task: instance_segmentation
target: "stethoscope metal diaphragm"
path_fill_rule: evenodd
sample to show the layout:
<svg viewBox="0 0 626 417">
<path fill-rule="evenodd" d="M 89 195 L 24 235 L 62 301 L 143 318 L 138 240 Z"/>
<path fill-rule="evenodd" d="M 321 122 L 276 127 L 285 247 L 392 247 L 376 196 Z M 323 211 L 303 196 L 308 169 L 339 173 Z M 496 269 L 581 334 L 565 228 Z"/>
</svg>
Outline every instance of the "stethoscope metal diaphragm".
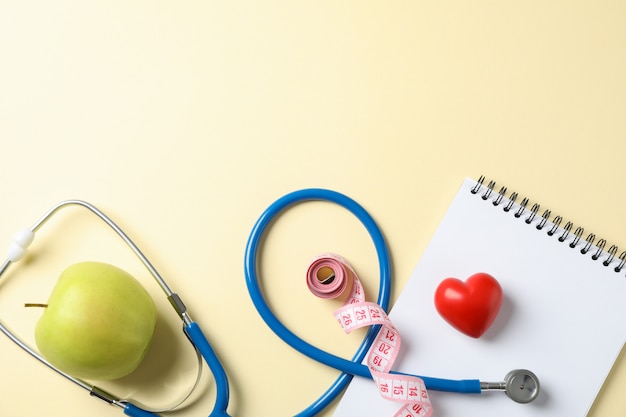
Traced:
<svg viewBox="0 0 626 417">
<path fill-rule="evenodd" d="M 539 394 L 540 390 L 540 385 L 538 377 L 531 371 L 524 369 L 515 369 L 506 374 L 504 381 L 495 383 L 491 382 L 480 382 L 481 391 L 504 391 L 509 398 L 518 403 L 529 403 L 535 400 Z"/>
<path fill-rule="evenodd" d="M 508 373 L 505 377 L 505 393 L 514 401 L 520 403 L 528 403 L 532 401 L 537 397 L 540 390 L 540 385 L 539 380 L 535 374 L 528 370 L 517 369 Z"/>
</svg>

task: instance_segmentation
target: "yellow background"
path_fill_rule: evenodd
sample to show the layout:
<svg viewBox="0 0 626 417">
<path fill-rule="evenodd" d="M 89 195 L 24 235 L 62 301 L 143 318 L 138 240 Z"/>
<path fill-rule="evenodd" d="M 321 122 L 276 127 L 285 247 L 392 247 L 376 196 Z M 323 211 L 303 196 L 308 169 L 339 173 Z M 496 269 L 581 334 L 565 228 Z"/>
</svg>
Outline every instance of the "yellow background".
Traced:
<svg viewBox="0 0 626 417">
<path fill-rule="evenodd" d="M 230 412 L 235 416 L 293 416 L 324 391 L 336 373 L 286 348 L 264 325 L 249 300 L 242 271 L 246 239 L 258 215 L 280 195 L 305 187 L 327 187 L 351 196 L 371 212 L 388 239 L 394 270 L 395 300 L 465 176 L 486 175 L 614 243 L 626 245 L 624 216 L 624 159 L 626 145 L 626 3 L 618 1 L 301 1 L 1 1 L 0 8 L 0 167 L 1 174 L 0 243 L 8 245 L 15 230 L 29 226 L 57 201 L 75 197 L 93 202 L 121 224 L 180 295 L 209 337 L 229 372 L 232 394 Z M 74 260 L 101 259 L 130 269 L 157 298 L 162 317 L 155 347 L 137 374 L 115 384 L 115 388 L 161 404 L 174 399 L 192 375 L 193 361 L 174 314 L 158 289 L 116 239 L 84 212 L 67 210 L 39 235 L 30 258 L 10 271 L 0 285 L 1 319 L 30 342 L 39 311 L 23 309 L 23 302 L 44 302 L 60 271 Z M 282 319 L 309 341 L 349 357 L 363 333 L 344 336 L 330 315 L 336 304 L 311 297 L 302 281 L 308 260 L 319 252 L 338 251 L 354 263 L 372 299 L 376 293 L 377 268 L 371 245 L 359 224 L 336 206 L 314 202 L 290 209 L 272 228 L 262 255 L 261 268 L 268 297 Z M 6 339 L 0 342 L 0 415 L 115 416 L 122 411 L 95 400 L 40 365 Z M 623 416 L 626 410 L 624 371 L 616 370 L 592 416 Z M 195 402 L 174 416 L 206 416 L 212 405 L 213 387 L 207 371 Z M 458 377 L 498 379 L 499 375 Z"/>
</svg>

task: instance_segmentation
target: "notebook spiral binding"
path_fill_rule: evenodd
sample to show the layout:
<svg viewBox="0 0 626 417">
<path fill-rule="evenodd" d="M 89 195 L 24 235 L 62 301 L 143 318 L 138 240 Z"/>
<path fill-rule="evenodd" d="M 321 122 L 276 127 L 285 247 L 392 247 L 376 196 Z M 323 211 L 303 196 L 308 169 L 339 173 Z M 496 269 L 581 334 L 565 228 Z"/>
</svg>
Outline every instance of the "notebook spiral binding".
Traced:
<svg viewBox="0 0 626 417">
<path fill-rule="evenodd" d="M 493 206 L 500 206 L 504 200 L 508 200 L 503 207 L 504 212 L 513 212 L 514 217 L 519 218 L 529 225 L 539 218 L 535 227 L 539 230 L 543 230 L 550 221 L 551 225 L 547 231 L 547 236 L 556 236 L 559 242 L 565 243 L 569 236 L 573 236 L 568 246 L 574 249 L 581 245 L 580 254 L 585 255 L 591 252 L 591 259 L 597 261 L 605 251 L 607 241 L 601 238 L 596 241 L 596 234 L 590 233 L 583 240 L 584 228 L 579 226 L 575 228 L 573 223 L 569 221 L 561 228 L 563 218 L 557 214 L 550 220 L 552 213 L 547 209 L 540 214 L 540 205 L 535 203 L 529 208 L 529 198 L 523 198 L 516 206 L 516 202 L 520 197 L 517 192 L 508 193 L 507 187 L 503 186 L 496 192 L 496 181 L 490 181 L 485 185 L 486 176 L 480 176 L 476 185 L 471 189 L 471 193 L 479 195 L 485 201 L 495 196 L 492 200 Z M 613 269 L 618 274 L 626 265 L 626 250 L 616 258 L 619 246 L 612 244 L 606 252 L 607 256 L 601 264 L 608 268 L 612 262 L 620 261 Z"/>
</svg>

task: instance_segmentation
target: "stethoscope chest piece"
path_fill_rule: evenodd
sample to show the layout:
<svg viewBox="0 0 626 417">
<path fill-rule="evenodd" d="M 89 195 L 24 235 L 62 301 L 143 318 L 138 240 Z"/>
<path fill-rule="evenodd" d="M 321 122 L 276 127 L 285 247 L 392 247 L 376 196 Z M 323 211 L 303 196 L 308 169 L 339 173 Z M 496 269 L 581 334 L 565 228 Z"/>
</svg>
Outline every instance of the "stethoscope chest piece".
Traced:
<svg viewBox="0 0 626 417">
<path fill-rule="evenodd" d="M 514 401 L 520 403 L 528 403 L 534 400 L 538 396 L 540 388 L 539 380 L 535 374 L 530 371 L 517 369 L 510 372 L 505 376 L 505 393 Z"/>
</svg>

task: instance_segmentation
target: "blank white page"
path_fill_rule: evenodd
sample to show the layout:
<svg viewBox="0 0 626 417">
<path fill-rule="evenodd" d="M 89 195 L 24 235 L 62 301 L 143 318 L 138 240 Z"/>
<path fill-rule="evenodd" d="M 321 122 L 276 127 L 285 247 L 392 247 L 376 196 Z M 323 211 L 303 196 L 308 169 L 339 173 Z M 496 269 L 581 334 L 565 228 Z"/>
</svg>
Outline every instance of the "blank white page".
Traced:
<svg viewBox="0 0 626 417">
<path fill-rule="evenodd" d="M 414 374 L 453 379 L 478 379 L 491 382 L 501 381 L 509 370 L 523 368 L 533 371 L 541 381 L 541 393 L 533 403 L 516 404 L 503 393 L 460 394 L 429 391 L 436 417 L 480 417 L 585 416 L 625 342 L 624 318 L 626 314 L 626 268 L 619 273 L 614 271 L 620 260 L 614 258 L 607 267 L 602 263 L 610 257 L 605 251 L 598 260 L 592 260 L 595 246 L 584 256 L 580 251 L 585 245 L 586 233 L 574 249 L 569 246 L 574 240 L 574 227 L 563 243 L 559 241 L 563 228 L 551 237 L 547 232 L 553 225 L 549 220 L 542 230 L 537 230 L 544 208 L 540 210 L 530 224 L 525 223 L 530 214 L 530 204 L 519 219 L 514 214 L 519 207 L 517 203 L 508 213 L 503 209 L 509 201 L 506 197 L 495 207 L 493 202 L 499 194 L 496 188 L 485 201 L 482 197 L 488 188 L 484 183 L 477 194 L 470 193 L 476 181 L 467 179 L 462 185 L 390 314 L 390 318 L 402 336 L 402 351 L 393 369 Z M 436 286 L 447 277 L 464 279 L 477 272 L 485 272 L 494 276 L 502 286 L 504 299 L 496 320 L 482 337 L 475 339 L 456 331 L 438 315 L 433 302 Z M 400 405 L 381 398 L 374 383 L 364 378 L 354 378 L 336 409 L 334 417 L 391 417 Z"/>
</svg>

